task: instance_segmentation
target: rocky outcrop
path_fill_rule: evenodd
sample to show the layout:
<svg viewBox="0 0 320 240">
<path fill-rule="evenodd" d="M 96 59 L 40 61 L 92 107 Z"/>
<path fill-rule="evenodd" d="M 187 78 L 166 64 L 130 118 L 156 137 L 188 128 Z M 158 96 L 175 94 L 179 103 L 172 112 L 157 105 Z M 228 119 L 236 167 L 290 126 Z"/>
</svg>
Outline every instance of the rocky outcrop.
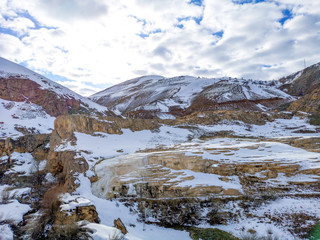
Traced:
<svg viewBox="0 0 320 240">
<path fill-rule="evenodd" d="M 99 118 L 86 115 L 63 115 L 56 118 L 54 125 L 55 127 L 50 139 L 50 152 L 48 158 L 47 169 L 55 175 L 62 179 L 69 192 L 71 192 L 76 189 L 77 186 L 74 181 L 76 179 L 74 175 L 76 173 L 85 173 L 88 169 L 88 164 L 85 159 L 78 157 L 76 152 L 72 151 L 57 151 L 55 147 L 59 146 L 65 139 L 72 142 L 75 141 L 74 132 L 79 132 L 89 134 L 97 134 L 98 132 L 102 132 L 110 134 L 122 134 L 122 129 L 130 129 L 133 131 L 139 131 L 147 129 L 157 129 L 160 125 L 155 121 L 144 119 L 126 119 L 114 117 L 103 117 Z"/>
<path fill-rule="evenodd" d="M 68 192 L 72 192 L 79 186 L 75 182 L 77 173 L 85 173 L 88 169 L 88 164 L 85 159 L 76 156 L 76 152 L 72 151 L 62 151 L 60 152 L 50 151 L 48 158 L 47 166 L 46 167 L 48 171 L 58 178 L 59 182 L 63 183 L 66 188 Z"/>
<path fill-rule="evenodd" d="M 54 224 L 62 226 L 70 225 L 78 222 L 81 221 L 85 220 L 89 222 L 95 223 L 99 223 L 99 219 L 98 214 L 94 205 L 89 205 L 87 206 L 78 206 L 74 209 L 69 211 L 57 211 L 56 213 L 55 220 Z"/>
<path fill-rule="evenodd" d="M 221 103 L 213 101 L 203 96 L 198 96 L 200 97 L 195 98 L 192 104 L 185 112 L 187 113 L 207 111 L 226 110 L 230 110 L 259 111 L 263 110 L 258 105 L 262 105 L 267 108 L 274 109 L 275 109 L 281 105 L 291 102 L 286 99 L 276 98 L 267 99 L 253 100 L 247 100 L 229 101 Z"/>
<path fill-rule="evenodd" d="M 43 108 L 48 114 L 52 116 L 56 116 L 81 110 L 80 101 L 75 99 L 76 98 L 68 97 L 63 98 L 62 96 L 51 90 L 43 89 L 40 85 L 33 81 L 28 79 L 13 77 L 7 78 L 0 78 L 0 98 L 11 101 L 15 101 L 19 102 L 28 101 L 36 104 L 43 107 Z"/>
<path fill-rule="evenodd" d="M 318 137 L 313 137 L 309 138 L 295 138 L 283 141 L 286 143 L 290 145 L 298 148 L 302 148 L 307 150 L 310 151 L 316 152 L 320 152 L 320 138 Z"/>
<path fill-rule="evenodd" d="M 150 130 L 157 129 L 159 126 L 157 122 L 152 120 L 144 119 L 126 119 L 114 117 L 100 117 L 102 118 L 91 117 L 87 115 L 64 115 L 58 117 L 55 121 L 55 130 L 58 135 L 62 139 L 70 138 L 74 132 L 79 132 L 83 133 L 92 134 L 96 132 L 104 132 L 110 134 L 122 134 L 121 129 L 129 129 L 133 131 Z"/>
<path fill-rule="evenodd" d="M 6 138 L 8 139 L 1 139 L 0 142 L 0 156 L 5 154 L 9 156 L 12 152 L 27 153 L 32 153 L 33 157 L 38 160 L 47 159 L 48 155 L 49 149 L 50 134 L 29 134 L 20 137 L 16 139 Z"/>
<path fill-rule="evenodd" d="M 190 124 L 211 125 L 216 124 L 220 122 L 225 120 L 230 121 L 240 121 L 244 123 L 250 124 L 263 125 L 268 121 L 272 121 L 277 118 L 286 119 L 290 119 L 293 117 L 293 113 L 276 112 L 278 111 L 272 112 L 267 113 L 259 111 L 245 111 L 237 110 L 239 111 L 225 110 L 219 110 L 217 111 L 208 111 L 192 113 L 192 114 L 172 120 L 163 120 L 164 123 L 169 124 Z"/>
<path fill-rule="evenodd" d="M 98 163 L 96 167 L 96 172 L 99 180 L 93 183 L 94 193 L 101 197 L 112 198 L 124 197 L 151 198 L 199 197 L 216 195 L 217 196 L 241 196 L 243 193 L 233 185 L 227 188 L 223 187 L 235 177 L 239 179 L 243 192 L 252 191 L 252 184 L 258 185 L 254 191 L 261 191 L 268 186 L 270 180 L 276 184 L 280 179 L 288 177 L 289 181 L 294 176 L 299 176 L 300 174 L 319 175 L 320 169 L 316 168 L 309 170 L 301 170 L 301 166 L 294 162 L 282 162 L 278 160 L 270 159 L 266 161 L 240 162 L 226 162 L 204 159 L 200 156 L 190 156 L 187 150 L 175 149 L 165 150 L 159 153 L 155 148 L 154 153 L 150 150 L 145 153 L 133 154 L 128 156 L 118 157 L 111 160 L 114 164 L 109 164 L 108 169 L 100 168 Z M 192 181 L 194 177 L 183 174 L 180 170 L 190 170 L 197 173 L 214 174 L 218 177 L 220 183 L 212 186 L 206 184 L 184 185 L 184 182 Z M 233 154 L 241 149 L 231 148 L 217 149 L 211 148 L 205 150 L 215 155 L 233 156 Z M 308 181 L 303 184 L 310 185 L 317 185 L 317 181 Z M 259 144 L 253 147 L 249 147 L 248 150 L 254 150 L 259 148 Z M 140 168 L 144 165 L 148 166 L 145 170 Z M 285 193 L 288 189 L 285 188 L 281 190 Z M 291 184 L 301 184 L 295 183 L 293 179 Z"/>
</svg>

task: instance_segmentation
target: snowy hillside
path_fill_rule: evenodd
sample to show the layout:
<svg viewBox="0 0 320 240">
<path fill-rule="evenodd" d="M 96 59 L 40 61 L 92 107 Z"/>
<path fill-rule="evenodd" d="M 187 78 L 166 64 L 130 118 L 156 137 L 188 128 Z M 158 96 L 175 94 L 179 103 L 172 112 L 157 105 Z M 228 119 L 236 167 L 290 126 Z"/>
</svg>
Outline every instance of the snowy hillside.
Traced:
<svg viewBox="0 0 320 240">
<path fill-rule="evenodd" d="M 0 98 L 0 110 L 1 114 L 0 121 L 0 139 L 9 137 L 13 138 L 18 137 L 24 134 L 18 130 L 30 128 L 30 132 L 37 133 L 44 133 L 48 134 L 52 131 L 54 124 L 54 118 L 47 114 L 42 107 L 32 103 L 21 102 L 7 101 Z"/>
<path fill-rule="evenodd" d="M 46 90 L 46 92 L 54 93 L 60 99 L 64 99 L 66 102 L 72 99 L 79 102 L 81 107 L 89 109 L 93 109 L 94 111 L 101 112 L 108 112 L 108 109 L 87 99 L 87 98 L 81 96 L 67 88 L 51 80 L 22 66 L 0 57 L 0 80 L 3 85 L 2 90 L 6 91 L 10 90 L 9 85 L 6 81 L 14 80 L 18 79 L 22 81 L 30 80 L 37 84 L 37 86 L 40 85 L 40 90 Z M 32 101 L 26 95 L 25 100 Z M 4 93 L 0 94 L 0 98 L 3 98 Z M 7 100 L 11 100 L 15 101 L 17 99 L 5 99 Z M 16 101 L 22 101 L 20 99 Z M 17 90 L 21 91 L 20 89 Z M 21 92 L 18 93 L 21 94 Z"/>
<path fill-rule="evenodd" d="M 285 77 L 281 78 L 278 83 L 281 83 L 280 89 L 294 96 L 303 96 L 310 93 L 317 88 L 319 88 L 320 80 L 320 63 L 319 63 L 312 65 L 302 70 Z"/>
<path fill-rule="evenodd" d="M 147 111 L 156 111 L 162 113 L 170 113 L 172 108 L 185 110 L 191 106 L 199 97 L 205 98 L 207 102 L 210 101 L 212 105 L 216 104 L 227 103 L 238 101 L 254 101 L 274 99 L 282 99 L 285 101 L 293 101 L 294 98 L 278 89 L 270 83 L 263 81 L 257 81 L 229 78 L 199 78 L 188 76 L 183 76 L 171 78 L 166 78 L 159 76 L 145 76 L 127 81 L 90 96 L 90 99 L 111 109 L 123 113 L 142 110 Z M 266 110 L 263 106 L 258 110 Z"/>
</svg>

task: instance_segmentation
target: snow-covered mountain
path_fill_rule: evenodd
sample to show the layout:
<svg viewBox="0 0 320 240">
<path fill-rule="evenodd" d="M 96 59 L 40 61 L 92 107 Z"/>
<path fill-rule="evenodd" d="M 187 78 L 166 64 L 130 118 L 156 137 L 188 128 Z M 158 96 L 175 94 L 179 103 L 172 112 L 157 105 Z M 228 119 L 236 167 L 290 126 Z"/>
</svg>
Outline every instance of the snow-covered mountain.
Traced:
<svg viewBox="0 0 320 240">
<path fill-rule="evenodd" d="M 197 111 L 214 110 L 225 109 L 229 110 L 238 109 L 263 111 L 294 100 L 294 98 L 275 87 L 273 82 L 247 80 L 231 78 L 199 78 L 187 76 L 182 76 L 171 78 L 165 78 L 161 76 L 145 76 L 138 78 L 132 79 L 106 89 L 91 96 L 89 98 L 98 103 L 107 107 L 116 112 L 125 113 L 130 116 L 148 117 L 152 116 L 167 117 L 170 115 L 180 115 Z"/>
<path fill-rule="evenodd" d="M 22 66 L 0 57 L 0 99 L 17 102 L 30 102 L 42 107 L 45 112 L 51 116 L 56 116 L 67 113 L 88 112 L 94 112 L 104 114 L 110 114 L 108 109 L 91 101 L 86 98 L 79 95 L 67 88 L 53 81 Z"/>
</svg>

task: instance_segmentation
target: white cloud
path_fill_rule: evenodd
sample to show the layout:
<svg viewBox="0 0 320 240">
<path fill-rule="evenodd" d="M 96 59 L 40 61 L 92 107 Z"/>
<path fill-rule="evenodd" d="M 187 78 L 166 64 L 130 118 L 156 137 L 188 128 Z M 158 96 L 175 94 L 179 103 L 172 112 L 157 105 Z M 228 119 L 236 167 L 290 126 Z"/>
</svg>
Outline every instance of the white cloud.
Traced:
<svg viewBox="0 0 320 240">
<path fill-rule="evenodd" d="M 8 19 L 7 20 L 1 16 L 0 17 L 0 27 L 8 29 L 10 29 L 13 31 L 17 32 L 18 35 L 22 35 L 26 33 L 30 28 L 34 28 L 35 26 L 35 25 L 30 19 L 23 17 L 11 17 Z"/>
<path fill-rule="evenodd" d="M 320 61 L 320 1 L 287 0 L 269 1 L 253 4 L 236 4 L 229 0 L 205 0 L 202 6 L 189 4 L 190 0 L 140 0 L 70 1 L 55 0 L 51 1 L 31 0 L 26 1 L 6 0 L 0 2 L 0 25 L 18 33 L 15 37 L 6 32 L 0 35 L 0 51 L 3 57 L 20 62 L 24 61 L 33 69 L 58 75 L 77 82 L 63 82 L 74 90 L 85 94 L 100 88 L 91 87 L 100 84 L 118 83 L 138 75 L 155 74 L 169 77 L 179 75 L 246 77 L 264 79 L 274 79 L 301 69 L 304 58 L 310 64 Z M 292 15 L 282 24 L 278 21 L 283 18 L 285 8 Z M 38 21 L 35 23 L 27 16 L 31 16 Z M 93 83 L 89 88 L 87 82 Z"/>
<path fill-rule="evenodd" d="M 18 62 L 22 62 L 26 60 L 26 59 L 30 59 L 31 55 L 30 49 L 26 49 L 24 44 L 18 38 L 8 34 L 0 33 L 0 52 L 2 57 Z"/>
<path fill-rule="evenodd" d="M 93 87 L 89 85 L 84 83 L 80 83 L 73 81 L 55 81 L 62 85 L 68 88 L 69 88 L 83 96 L 89 96 L 93 94 L 103 90 L 103 88 L 101 88 Z"/>
</svg>

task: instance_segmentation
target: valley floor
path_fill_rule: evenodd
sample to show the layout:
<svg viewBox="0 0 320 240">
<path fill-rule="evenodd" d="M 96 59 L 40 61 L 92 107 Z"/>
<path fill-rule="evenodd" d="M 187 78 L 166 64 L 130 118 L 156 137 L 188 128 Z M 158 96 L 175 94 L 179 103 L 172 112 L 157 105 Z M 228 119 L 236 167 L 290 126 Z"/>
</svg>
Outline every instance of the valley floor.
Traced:
<svg viewBox="0 0 320 240">
<path fill-rule="evenodd" d="M 61 211 L 70 214 L 78 207 L 94 205 L 100 220 L 100 224 L 82 222 L 91 232 L 93 239 L 117 239 L 121 234 L 118 229 L 112 227 L 115 219 L 120 218 L 128 230 L 125 239 L 191 239 L 188 226 L 196 226 L 200 228 L 217 228 L 230 233 L 241 240 L 250 237 L 270 237 L 274 239 L 305 239 L 320 219 L 320 150 L 319 129 L 307 123 L 307 119 L 296 117 L 290 119 L 280 119 L 261 125 L 245 124 L 241 122 L 223 122 L 212 126 L 194 125 L 162 126 L 157 130 L 132 131 L 124 128 L 121 135 L 98 132 L 91 134 L 75 132 L 75 141 L 65 141 L 54 149 L 58 152 L 75 151 L 77 159 L 83 159 L 88 165 L 88 170 L 83 173 L 75 173 L 77 188 L 71 195 L 67 193 L 61 196 Z M 34 189 L 26 184 L 1 181 L 0 229 L 5 239 L 13 239 L 12 226 L 17 225 L 23 220 L 23 215 L 32 209 L 32 204 L 27 199 L 34 194 Z M 13 153 L 11 157 L 14 164 L 11 168 L 5 170 L 4 175 L 24 179 L 32 176 L 44 168 L 45 160 L 36 165 L 32 155 Z M 44 179 L 44 183 L 49 184 L 57 180 L 49 172 Z M 0 160 L 3 165 L 8 160 L 5 155 Z M 177 230 L 177 225 L 185 226 Z"/>
</svg>

